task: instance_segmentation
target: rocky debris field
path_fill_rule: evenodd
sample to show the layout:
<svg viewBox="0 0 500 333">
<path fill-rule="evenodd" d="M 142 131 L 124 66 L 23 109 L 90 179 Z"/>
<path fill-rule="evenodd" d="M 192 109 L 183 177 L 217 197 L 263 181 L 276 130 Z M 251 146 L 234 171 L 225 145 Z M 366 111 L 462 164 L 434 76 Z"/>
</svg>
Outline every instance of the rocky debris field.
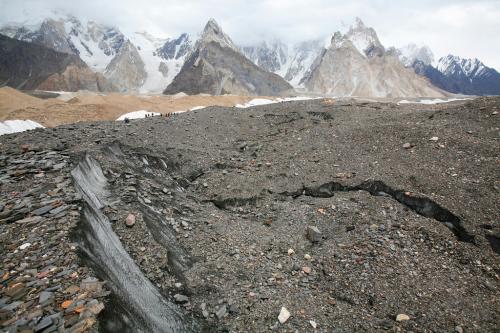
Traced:
<svg viewBox="0 0 500 333">
<path fill-rule="evenodd" d="M 26 145 L 21 145 L 16 153 L 3 151 L 0 155 L 0 178 L 1 186 L 0 209 L 0 246 L 2 257 L 0 264 L 0 318 L 2 332 L 51 332 L 55 331 L 86 332 L 95 325 L 97 316 L 104 307 L 102 300 L 108 293 L 103 282 L 98 280 L 88 268 L 79 265 L 77 254 L 77 244 L 73 243 L 69 235 L 80 219 L 79 199 L 73 188 L 69 172 L 69 156 L 65 152 L 53 150 L 34 150 Z"/>
<path fill-rule="evenodd" d="M 58 330 L 145 331 L 161 330 L 223 332 L 350 332 L 354 331 L 423 332 L 496 332 L 500 321 L 499 290 L 500 257 L 499 192 L 499 98 L 484 98 L 433 106 L 322 100 L 289 102 L 244 109 L 214 107 L 166 118 L 160 117 L 123 122 L 82 123 L 0 137 L 1 159 L 0 245 L 2 249 L 0 323 L 5 331 L 23 330 L 37 332 Z"/>
</svg>

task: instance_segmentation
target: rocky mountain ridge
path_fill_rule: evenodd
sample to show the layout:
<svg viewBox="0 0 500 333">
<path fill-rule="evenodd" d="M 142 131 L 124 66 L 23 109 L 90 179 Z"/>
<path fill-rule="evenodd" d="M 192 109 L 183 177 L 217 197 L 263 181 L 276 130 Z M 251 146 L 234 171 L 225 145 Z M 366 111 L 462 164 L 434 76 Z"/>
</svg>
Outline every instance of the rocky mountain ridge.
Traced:
<svg viewBox="0 0 500 333">
<path fill-rule="evenodd" d="M 191 36 L 185 33 L 176 38 L 157 38 L 144 31 L 125 35 L 118 28 L 79 19 L 73 16 L 48 18 L 36 26 L 18 25 L 6 25 L 0 29 L 1 33 L 13 38 L 46 46 L 60 52 L 77 55 L 94 71 L 101 74 L 115 87 L 121 91 L 133 91 L 145 93 L 154 93 L 163 91 L 181 70 L 188 57 L 197 48 L 193 44 Z M 441 89 L 454 93 L 483 95 L 499 94 L 500 86 L 497 72 L 476 60 L 463 60 L 453 56 L 443 57 L 437 69 L 433 67 L 434 55 L 428 47 L 409 44 L 400 48 L 385 48 L 381 43 L 374 29 L 366 26 L 358 17 L 355 22 L 343 35 L 357 52 L 367 60 L 391 56 L 397 57 L 402 64 Z M 306 85 L 318 61 L 331 46 L 330 40 L 327 45 L 320 39 L 288 44 L 278 39 L 263 42 L 256 45 L 244 46 L 237 45 L 227 37 L 220 40 L 213 40 L 237 53 L 241 53 L 262 69 L 279 75 L 294 87 L 303 90 L 310 90 L 312 85 Z M 393 78 L 385 78 L 388 83 L 385 88 L 363 81 L 359 85 L 370 86 L 369 92 L 364 88 L 351 90 L 347 89 L 340 90 L 343 94 L 366 93 L 375 96 L 384 96 L 388 93 L 380 93 L 396 87 L 400 91 L 393 91 L 392 96 L 406 93 L 408 87 L 399 89 L 397 84 L 392 84 Z M 393 70 L 369 72 L 368 68 L 358 68 L 357 71 L 365 74 L 359 78 L 345 71 L 341 75 L 350 75 L 350 80 L 365 80 L 374 75 L 389 75 Z M 336 91 L 335 87 L 329 85 L 328 89 L 317 89 L 312 92 Z M 410 90 L 407 93 L 427 93 L 425 89 Z M 321 84 L 330 85 L 335 78 L 331 78 Z M 405 74 L 405 80 L 415 80 L 413 76 Z M 413 85 L 423 85 L 418 78 Z M 343 69 L 339 68 L 339 73 L 332 73 L 339 76 Z M 211 40 L 209 35 L 204 37 L 206 41 Z M 391 66 L 401 67 L 391 61 Z"/>
<path fill-rule="evenodd" d="M 70 91 L 87 90 L 108 92 L 117 90 L 102 74 L 93 72 L 78 56 L 53 50 L 37 44 L 24 42 L 1 35 L 0 36 L 0 85 L 6 85 L 17 89 L 30 90 L 38 89 L 42 90 L 63 91 Z"/>
<path fill-rule="evenodd" d="M 165 88 L 177 73 L 182 65 L 185 56 L 192 46 L 189 37 L 184 34 L 176 39 L 161 39 L 155 38 L 146 33 L 135 33 L 127 37 L 117 28 L 90 21 L 84 21 L 72 16 L 55 18 L 48 18 L 38 25 L 28 27 L 21 25 L 8 25 L 1 28 L 0 33 L 12 38 L 45 46 L 59 52 L 77 55 L 94 71 L 102 74 L 114 85 L 123 91 L 158 92 Z M 167 48 L 175 42 L 180 51 L 172 57 L 161 51 Z M 183 54 L 182 58 L 179 54 Z"/>
<path fill-rule="evenodd" d="M 428 81 L 417 75 L 410 69 L 405 68 L 397 56 L 391 52 L 387 52 L 380 42 L 374 29 L 367 26 L 358 18 L 356 24 L 344 34 L 337 32 L 332 37 L 330 46 L 321 52 L 301 82 L 308 91 L 336 96 L 354 96 L 377 97 L 381 98 L 390 97 L 443 97 L 447 94 L 431 85 Z"/>
<path fill-rule="evenodd" d="M 193 50 L 187 58 L 181 70 L 164 92 L 166 94 L 173 94 L 181 92 L 192 94 L 206 93 L 215 95 L 226 94 L 271 96 L 285 94 L 294 90 L 285 80 L 276 74 L 265 71 L 253 63 L 242 54 L 229 36 L 225 34 L 215 20 L 211 19 L 206 25 L 201 37 L 196 42 Z"/>
<path fill-rule="evenodd" d="M 430 64 L 417 60 L 411 65 L 416 73 L 429 79 L 431 83 L 440 88 L 453 93 L 471 95 L 500 95 L 500 74 L 495 69 L 488 67 L 477 59 L 467 59 L 451 55 L 440 58 L 435 68 Z"/>
</svg>

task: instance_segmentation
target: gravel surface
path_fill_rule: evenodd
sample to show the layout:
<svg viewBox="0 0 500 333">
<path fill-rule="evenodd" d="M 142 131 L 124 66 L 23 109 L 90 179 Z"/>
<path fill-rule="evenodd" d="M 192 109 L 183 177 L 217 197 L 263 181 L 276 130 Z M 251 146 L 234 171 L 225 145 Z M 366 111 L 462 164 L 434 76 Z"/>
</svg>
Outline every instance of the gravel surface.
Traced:
<svg viewBox="0 0 500 333">
<path fill-rule="evenodd" d="M 252 332 L 272 331 L 293 332 L 411 331 L 416 332 L 498 332 L 500 252 L 499 197 L 499 98 L 482 98 L 433 106 L 322 100 L 289 102 L 244 109 L 214 107 L 166 118 L 160 117 L 124 122 L 82 123 L 0 137 L 1 157 L 0 245 L 3 255 L 0 312 L 3 328 L 39 325 L 50 318 L 52 325 L 76 325 L 90 317 L 61 307 L 63 300 L 80 300 L 79 291 L 70 296 L 63 293 L 70 284 L 81 287 L 82 279 L 95 276 L 114 286 L 111 277 L 100 273 L 99 261 L 77 261 L 75 248 L 86 247 L 81 237 L 71 238 L 71 233 L 83 233 L 88 219 L 81 209 L 86 204 L 70 184 L 69 172 L 87 156 L 96 161 L 105 176 L 106 204 L 100 209 L 130 257 L 161 294 L 187 319 L 197 323 L 207 331 Z M 16 309 L 9 310 L 17 300 L 7 294 L 15 283 L 37 281 L 29 271 L 36 260 L 39 271 L 67 272 L 19 299 Z M 127 309 L 127 304 L 108 296 L 97 319 L 101 331 L 113 331 L 105 323 Z M 87 294 L 82 306 L 101 304 L 106 288 L 96 294 Z M 26 317 L 34 310 L 43 311 L 35 320 Z M 46 255 L 54 259 L 44 263 L 35 258 Z M 34 304 L 48 297 L 51 306 Z M 41 187 L 26 197 L 18 193 Z M 53 163 L 43 172 L 48 161 Z M 63 212 L 54 210 L 67 206 Z"/>
</svg>

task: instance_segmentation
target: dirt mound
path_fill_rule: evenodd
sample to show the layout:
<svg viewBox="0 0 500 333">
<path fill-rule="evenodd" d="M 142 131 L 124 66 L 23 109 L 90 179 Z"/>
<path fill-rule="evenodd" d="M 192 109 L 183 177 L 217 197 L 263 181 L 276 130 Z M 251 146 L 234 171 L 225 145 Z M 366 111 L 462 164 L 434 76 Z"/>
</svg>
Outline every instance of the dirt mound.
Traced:
<svg viewBox="0 0 500 333">
<path fill-rule="evenodd" d="M 115 120 L 121 115 L 139 110 L 145 110 L 165 114 L 178 111 L 183 111 L 200 106 L 233 106 L 237 104 L 246 103 L 254 97 L 229 95 L 219 96 L 206 96 L 197 95 L 191 96 L 178 94 L 174 96 L 154 95 L 128 95 L 113 93 L 109 95 L 84 92 L 86 91 L 62 95 L 58 98 L 40 99 L 30 96 L 11 88 L 6 87 L 0 89 L 0 121 L 14 119 L 31 119 L 47 127 L 83 121 L 96 121 Z"/>
<path fill-rule="evenodd" d="M 14 109 L 19 109 L 28 107 L 41 105 L 43 102 L 43 100 L 29 95 L 21 92 L 13 88 L 9 87 L 2 87 L 0 90 L 0 119 L 4 120 L 4 113 L 11 111 Z"/>
</svg>

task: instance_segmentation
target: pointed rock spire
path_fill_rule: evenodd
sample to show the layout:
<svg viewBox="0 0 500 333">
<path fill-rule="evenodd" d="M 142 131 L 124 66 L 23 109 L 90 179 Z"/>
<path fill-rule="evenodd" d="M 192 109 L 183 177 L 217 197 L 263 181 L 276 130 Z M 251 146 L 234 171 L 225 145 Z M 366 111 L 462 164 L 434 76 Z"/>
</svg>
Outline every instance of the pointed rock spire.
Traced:
<svg viewBox="0 0 500 333">
<path fill-rule="evenodd" d="M 212 42 L 218 43 L 223 47 L 228 47 L 234 50 L 238 50 L 238 49 L 233 42 L 229 36 L 225 34 L 221 28 L 215 20 L 215 19 L 211 18 L 206 24 L 201 37 L 201 41 L 205 44 Z"/>
</svg>

